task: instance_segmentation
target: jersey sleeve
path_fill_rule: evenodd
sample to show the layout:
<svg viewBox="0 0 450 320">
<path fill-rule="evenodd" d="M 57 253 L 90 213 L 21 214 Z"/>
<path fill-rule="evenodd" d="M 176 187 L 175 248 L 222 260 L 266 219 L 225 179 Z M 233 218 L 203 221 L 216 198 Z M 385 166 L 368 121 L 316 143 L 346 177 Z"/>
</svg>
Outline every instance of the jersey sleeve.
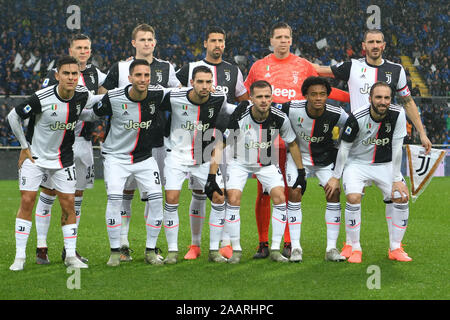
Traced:
<svg viewBox="0 0 450 320">
<path fill-rule="evenodd" d="M 284 103 L 283 103 L 281 107 L 281 111 L 283 112 L 288 116 L 289 116 L 290 106 L 291 102 L 289 101 Z"/>
<path fill-rule="evenodd" d="M 401 67 L 399 78 L 396 89 L 398 94 L 402 97 L 410 96 L 411 94 L 409 89 L 407 83 L 406 73 L 403 67 Z"/>
<path fill-rule="evenodd" d="M 359 126 L 357 120 L 352 113 L 348 118 L 344 126 L 344 127 L 341 138 L 343 141 L 351 143 L 355 140 L 358 134 L 359 130 Z"/>
<path fill-rule="evenodd" d="M 182 86 L 186 87 L 188 86 L 189 76 L 189 64 L 182 66 L 176 73 L 176 76 Z"/>
<path fill-rule="evenodd" d="M 98 84 L 99 86 L 103 86 L 104 83 L 106 79 L 107 75 L 97 68 L 96 68 L 98 76 Z"/>
<path fill-rule="evenodd" d="M 173 88 L 180 87 L 181 85 L 181 83 L 177 77 L 174 67 L 169 62 L 169 72 L 168 87 Z"/>
<path fill-rule="evenodd" d="M 341 107 L 341 114 L 339 118 L 337 123 L 336 124 L 337 127 L 342 128 L 343 128 L 347 121 L 349 117 L 349 116 Z"/>
<path fill-rule="evenodd" d="M 105 94 L 101 100 L 93 106 L 93 110 L 96 115 L 100 117 L 105 116 L 111 116 L 112 114 L 112 110 L 111 103 L 109 98 L 109 94 Z"/>
<path fill-rule="evenodd" d="M 166 111 L 171 112 L 171 101 L 170 103 L 171 90 L 166 90 L 164 91 L 165 93 L 161 103 L 161 109 L 162 111 Z"/>
<path fill-rule="evenodd" d="M 349 80 L 352 63 L 351 61 L 346 61 L 348 62 L 342 62 L 335 65 L 331 67 L 332 72 L 336 79 L 347 81 Z"/>
<path fill-rule="evenodd" d="M 241 96 L 247 93 L 247 89 L 244 84 L 243 77 L 241 70 L 237 67 L 238 72 L 236 86 L 235 90 L 235 94 L 236 98 Z"/>
<path fill-rule="evenodd" d="M 105 89 L 110 90 L 118 87 L 119 74 L 119 70 L 118 63 L 115 63 L 110 69 L 107 74 L 105 79 L 102 85 Z"/>
<path fill-rule="evenodd" d="M 30 117 L 32 113 L 37 114 L 42 112 L 42 109 L 40 101 L 36 94 L 33 94 L 24 102 L 15 107 L 16 112 L 20 117 L 22 119 L 26 119 Z"/>
<path fill-rule="evenodd" d="M 398 117 L 397 120 L 395 130 L 393 135 L 393 139 L 402 139 L 407 135 L 406 124 L 406 117 L 404 108 L 400 108 L 400 112 Z"/>
<path fill-rule="evenodd" d="M 58 83 L 58 82 L 55 77 L 55 70 L 53 69 L 51 70 L 50 70 L 44 79 L 42 83 L 42 88 L 46 88 L 47 87 Z"/>
<path fill-rule="evenodd" d="M 250 94 L 250 88 L 251 84 L 255 81 L 255 70 L 257 66 L 257 62 L 255 62 L 250 69 L 250 70 L 245 81 L 244 80 L 244 85 L 248 93 Z"/>
<path fill-rule="evenodd" d="M 216 122 L 216 126 L 215 124 L 216 129 L 223 133 L 228 127 L 229 121 L 230 123 L 230 118 L 234 111 L 236 107 L 235 105 L 227 103 L 226 97 L 225 96 L 224 102 L 217 117 Z"/>
<path fill-rule="evenodd" d="M 292 128 L 289 118 L 285 114 L 284 119 L 281 129 L 280 127 L 280 135 L 283 140 L 288 144 L 292 142 L 296 139 L 296 135 Z"/>
</svg>

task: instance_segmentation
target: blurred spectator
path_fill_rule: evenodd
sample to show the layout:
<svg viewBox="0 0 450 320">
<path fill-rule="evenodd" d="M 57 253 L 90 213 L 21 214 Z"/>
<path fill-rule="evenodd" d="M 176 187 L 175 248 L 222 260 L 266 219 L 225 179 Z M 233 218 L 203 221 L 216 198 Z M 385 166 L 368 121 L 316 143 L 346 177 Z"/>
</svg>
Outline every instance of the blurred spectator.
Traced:
<svg viewBox="0 0 450 320">
<path fill-rule="evenodd" d="M 411 94 L 413 96 L 421 96 L 421 94 L 420 90 L 419 85 L 416 85 L 413 89 L 412 87 Z"/>
</svg>

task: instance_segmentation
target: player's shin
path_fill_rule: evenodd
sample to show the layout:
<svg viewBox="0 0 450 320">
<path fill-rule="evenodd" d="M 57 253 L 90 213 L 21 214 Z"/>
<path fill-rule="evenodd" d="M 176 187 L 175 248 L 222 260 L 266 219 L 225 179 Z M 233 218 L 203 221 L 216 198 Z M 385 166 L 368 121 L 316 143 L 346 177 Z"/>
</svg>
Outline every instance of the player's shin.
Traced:
<svg viewBox="0 0 450 320">
<path fill-rule="evenodd" d="M 77 231 L 78 229 L 76 224 L 70 224 L 62 226 L 62 231 L 64 239 L 64 247 L 66 251 L 66 257 L 75 257 L 76 253 Z"/>
<path fill-rule="evenodd" d="M 76 223 L 77 227 L 79 226 L 81 215 L 81 209 L 83 198 L 83 196 L 76 196 L 75 199 L 75 207 Z"/>
<path fill-rule="evenodd" d="M 230 239 L 233 250 L 238 251 L 242 250 L 240 243 L 240 206 L 232 206 L 227 203 L 226 207 L 225 228 L 224 230 L 230 235 Z"/>
<path fill-rule="evenodd" d="M 132 209 L 131 207 L 134 194 L 123 194 L 122 198 L 121 209 L 120 211 L 121 217 L 120 246 L 124 246 L 129 247 L 128 235 L 129 231 L 129 226 L 131 218 L 132 213 Z"/>
<path fill-rule="evenodd" d="M 15 227 L 16 252 L 16 254 L 15 258 L 18 259 L 25 259 L 26 257 L 26 247 L 32 225 L 32 221 L 24 220 L 25 219 L 16 218 Z"/>
<path fill-rule="evenodd" d="M 56 198 L 56 196 L 51 196 L 41 192 L 38 202 L 36 206 L 35 217 L 36 228 L 37 234 L 37 248 L 44 248 L 48 246 L 46 241 L 51 219 L 51 212 L 54 201 Z"/>
<path fill-rule="evenodd" d="M 224 228 L 225 220 L 225 203 L 219 204 L 211 203 L 211 209 L 209 222 L 210 230 L 210 250 L 219 250 L 219 243 L 221 239 Z"/>
<path fill-rule="evenodd" d="M 120 236 L 121 232 L 121 213 L 120 215 L 122 200 L 122 194 L 109 194 L 108 197 L 106 211 L 106 222 L 108 235 L 111 249 L 119 249 L 121 244 Z"/>
<path fill-rule="evenodd" d="M 327 202 L 326 210 L 325 214 L 325 218 L 327 230 L 327 245 L 326 252 L 336 247 L 337 240 L 339 235 L 340 224 L 341 218 L 341 207 L 340 203 Z"/>
<path fill-rule="evenodd" d="M 202 230 L 206 213 L 206 198 L 207 198 L 206 194 L 198 194 L 193 192 L 189 210 L 190 223 L 191 231 L 191 245 L 195 245 L 200 247 L 201 243 L 201 238 Z"/>
<path fill-rule="evenodd" d="M 352 251 L 361 251 L 360 240 L 361 213 L 361 204 L 351 204 L 347 202 L 346 204 L 345 213 L 346 227 L 346 231 L 348 238 L 351 242 L 352 247 Z"/>
<path fill-rule="evenodd" d="M 272 216 L 272 239 L 271 250 L 280 250 L 280 243 L 286 227 L 287 218 L 286 205 L 285 203 L 281 203 L 283 204 L 273 205 Z"/>
<path fill-rule="evenodd" d="M 147 238 L 146 243 L 146 248 L 153 249 L 155 248 L 161 228 L 163 219 L 163 197 L 162 193 L 153 193 L 148 195 L 148 200 L 146 205 L 149 209 L 146 221 Z"/>
<path fill-rule="evenodd" d="M 392 251 L 397 249 L 401 247 L 401 243 L 403 238 L 405 234 L 408 223 L 409 215 L 409 207 L 408 203 L 393 203 L 392 227 L 392 236 L 390 246 Z"/>
<path fill-rule="evenodd" d="M 386 206 L 385 211 L 386 220 L 388 228 L 389 239 L 389 243 L 393 242 L 392 241 L 392 218 L 394 214 L 394 203 L 391 201 L 385 201 Z"/>
<path fill-rule="evenodd" d="M 178 208 L 178 204 L 171 204 L 165 203 L 164 208 L 164 216 L 163 220 L 165 231 L 166 238 L 168 245 L 168 251 L 173 252 L 178 252 L 178 239 L 179 223 Z"/>
<path fill-rule="evenodd" d="M 293 202 L 289 201 L 287 207 L 287 213 L 288 225 L 291 239 L 292 249 L 299 248 L 301 249 L 300 239 L 301 237 L 302 212 L 301 207 L 301 202 Z"/>
</svg>

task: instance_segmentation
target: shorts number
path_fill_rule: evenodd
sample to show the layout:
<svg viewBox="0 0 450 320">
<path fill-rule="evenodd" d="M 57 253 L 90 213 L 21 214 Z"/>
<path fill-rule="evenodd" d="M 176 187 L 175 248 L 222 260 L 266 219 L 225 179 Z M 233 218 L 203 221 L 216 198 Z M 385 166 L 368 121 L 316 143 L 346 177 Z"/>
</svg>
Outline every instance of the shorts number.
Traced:
<svg viewBox="0 0 450 320">
<path fill-rule="evenodd" d="M 160 182 L 160 177 L 158 172 L 154 172 L 155 180 L 155 184 L 158 184 L 159 186 Z"/>
<path fill-rule="evenodd" d="M 70 168 L 66 168 L 65 170 L 67 173 L 68 174 L 67 181 L 71 181 L 76 180 L 76 178 L 75 167 L 72 168 L 72 174 Z"/>
<path fill-rule="evenodd" d="M 95 177 L 94 170 L 94 165 L 90 166 L 87 167 L 87 172 L 86 179 L 89 180 L 90 178 L 94 178 Z"/>
</svg>

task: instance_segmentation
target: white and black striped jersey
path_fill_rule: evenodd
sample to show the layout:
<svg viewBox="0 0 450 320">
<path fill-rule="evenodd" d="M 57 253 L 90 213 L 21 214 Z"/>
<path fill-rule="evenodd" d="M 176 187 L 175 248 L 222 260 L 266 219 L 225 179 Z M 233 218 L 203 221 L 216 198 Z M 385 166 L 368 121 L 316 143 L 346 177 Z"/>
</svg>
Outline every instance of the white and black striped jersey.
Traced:
<svg viewBox="0 0 450 320">
<path fill-rule="evenodd" d="M 106 74 L 105 74 L 92 64 L 87 64 L 85 69 L 81 71 L 80 76 L 78 81 L 78 85 L 87 87 L 88 90 L 93 94 L 98 94 L 98 88 L 102 85 L 106 78 Z M 92 137 L 92 133 L 95 127 L 95 123 L 90 122 L 78 121 L 75 130 L 75 134 L 76 138 L 81 137 L 89 141 L 90 141 Z M 55 77 L 55 74 L 58 70 L 54 68 L 49 71 L 42 84 L 42 88 L 56 84 L 59 84 Z"/>
<path fill-rule="evenodd" d="M 277 107 L 272 105 L 268 116 L 262 123 L 255 120 L 251 112 L 253 105 L 245 102 L 239 104 L 232 115 L 227 129 L 224 134 L 224 138 L 227 144 L 232 144 L 232 149 L 235 159 L 240 163 L 244 165 L 258 167 L 278 163 L 278 156 L 272 157 L 272 148 L 276 139 L 279 134 L 286 143 L 290 143 L 296 139 L 296 135 L 291 126 L 288 116 Z"/>
<path fill-rule="evenodd" d="M 360 108 L 350 115 L 344 127 L 341 138 L 344 141 L 353 143 L 349 155 L 349 161 L 365 164 L 372 163 L 383 163 L 392 161 L 392 139 L 403 139 L 406 135 L 406 118 L 404 109 L 400 106 L 391 104 L 384 119 L 378 122 L 373 119 L 370 113 L 370 104 Z"/>
<path fill-rule="evenodd" d="M 208 101 L 200 105 L 192 102 L 188 96 L 192 88 L 180 88 L 182 89 L 173 90 L 168 94 L 168 98 L 165 102 L 165 106 L 170 113 L 170 130 L 166 142 L 167 152 L 171 152 L 183 165 L 198 165 L 209 161 L 213 147 L 213 142 L 216 136 L 220 137 L 226 128 L 230 115 L 236 106 L 228 104 L 224 93 L 218 91 L 210 94 Z"/>
<path fill-rule="evenodd" d="M 326 104 L 325 109 L 322 115 L 316 118 L 313 117 L 308 113 L 307 100 L 293 100 L 282 105 L 282 111 L 287 114 L 297 138 L 296 140 L 302 154 L 302 160 L 304 165 L 317 166 L 326 166 L 334 162 L 337 154 L 337 150 L 332 139 L 332 131 L 335 126 L 342 128 L 347 121 L 348 115 L 342 108 Z"/>
<path fill-rule="evenodd" d="M 352 112 L 361 107 L 369 103 L 369 94 L 371 86 L 378 81 L 386 82 L 391 88 L 393 97 L 397 92 L 401 97 L 410 96 L 410 92 L 407 83 L 406 73 L 402 65 L 383 59 L 381 64 L 378 66 L 372 65 L 367 62 L 365 58 L 359 59 L 351 59 L 351 61 L 343 62 L 331 67 L 333 73 L 335 78 L 346 81 L 348 85 L 350 97 L 350 103 Z"/>
<path fill-rule="evenodd" d="M 150 65 L 151 70 L 150 81 L 150 85 L 159 85 L 166 88 L 172 88 L 179 87 L 180 83 L 177 78 L 173 66 L 167 61 L 159 59 L 154 57 L 152 62 Z M 108 90 L 123 87 L 130 84 L 128 79 L 129 73 L 129 68 L 134 59 L 134 58 L 127 61 L 120 61 L 112 65 L 103 84 L 103 87 Z"/>
<path fill-rule="evenodd" d="M 29 97 L 26 101 L 15 108 L 18 115 L 23 119 L 30 118 L 26 135 L 27 140 L 30 145 L 32 155 L 37 165 L 46 168 L 63 168 L 73 165 L 73 144 L 75 139 L 74 130 L 80 114 L 84 107 L 92 105 L 92 96 L 86 87 L 82 86 L 77 86 L 73 97 L 69 100 L 62 99 L 58 94 L 57 89 L 57 85 L 53 85 L 38 91 Z"/>
<path fill-rule="evenodd" d="M 128 164 L 136 163 L 151 158 L 152 140 L 158 137 L 156 133 L 162 131 L 161 122 L 163 115 L 161 107 L 164 98 L 169 90 L 159 86 L 149 86 L 147 96 L 143 101 L 134 101 L 128 93 L 132 86 L 131 84 L 125 87 L 117 88 L 109 91 L 98 104 L 94 105 L 94 113 L 98 116 L 109 116 L 110 127 L 102 147 L 102 154 L 111 155 L 123 163 Z"/>
<path fill-rule="evenodd" d="M 150 65 L 150 85 L 159 85 L 165 88 L 176 88 L 181 86 L 175 74 L 175 70 L 170 62 L 153 57 L 153 61 Z M 135 58 L 128 61 L 120 61 L 114 64 L 110 69 L 103 85 L 104 88 L 108 90 L 123 87 L 130 84 L 128 79 L 129 73 L 129 67 Z M 153 139 L 154 148 L 163 146 L 164 134 L 164 129 L 158 133 L 160 137 Z M 108 131 L 109 125 L 107 129 Z"/>
<path fill-rule="evenodd" d="M 204 59 L 199 61 L 190 63 L 184 66 L 177 71 L 176 76 L 184 87 L 191 87 L 191 82 L 193 69 L 198 66 L 207 66 L 213 71 L 213 85 L 216 89 L 226 93 L 228 103 L 236 103 L 236 97 L 240 97 L 247 92 L 243 82 L 243 76 L 238 66 L 232 64 L 228 62 L 223 61 L 218 64 L 209 63 Z"/>
</svg>

